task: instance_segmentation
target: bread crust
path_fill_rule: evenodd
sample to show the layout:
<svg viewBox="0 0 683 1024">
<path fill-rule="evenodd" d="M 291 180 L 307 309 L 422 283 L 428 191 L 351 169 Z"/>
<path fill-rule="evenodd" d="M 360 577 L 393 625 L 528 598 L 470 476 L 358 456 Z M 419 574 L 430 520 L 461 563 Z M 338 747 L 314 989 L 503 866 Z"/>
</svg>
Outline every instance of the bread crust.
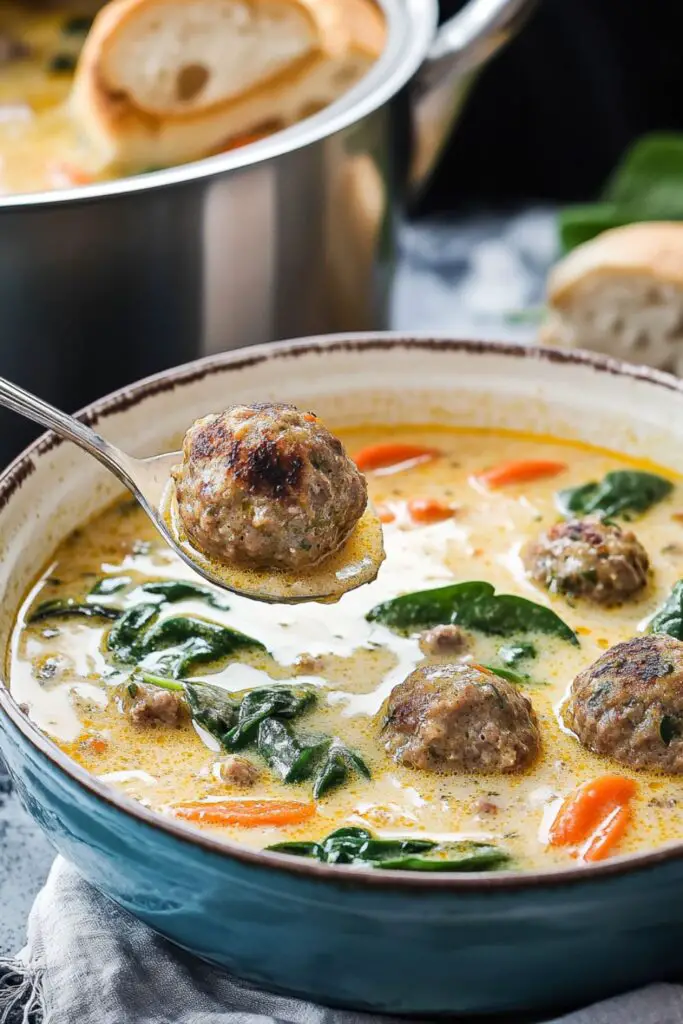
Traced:
<svg viewBox="0 0 683 1024">
<path fill-rule="evenodd" d="M 311 111 L 335 99 L 333 76 L 325 74 L 350 63 L 351 83 L 380 55 L 385 44 L 386 28 L 382 14 L 371 0 L 246 0 L 252 8 L 293 7 L 304 15 L 315 40 L 309 51 L 237 95 L 215 102 L 161 113 L 135 101 L 122 83 L 113 80 L 107 64 L 114 43 L 139 14 L 189 4 L 194 0 L 112 0 L 100 13 L 85 44 L 75 78 L 71 101 L 72 112 L 84 136 L 90 141 L 104 167 L 112 167 L 120 172 L 139 171 L 151 166 L 166 166 L 196 159 L 226 147 L 232 139 L 285 127 L 299 119 L 309 106 Z M 307 107 L 308 87 L 314 93 L 332 92 L 330 96 L 313 94 Z"/>
<path fill-rule="evenodd" d="M 575 249 L 557 264 L 549 276 L 547 290 L 548 303 L 551 308 L 562 310 L 571 304 L 576 290 L 589 282 L 617 274 L 624 275 L 650 276 L 658 283 L 683 286 L 683 222 L 644 222 L 609 230 Z"/>
</svg>

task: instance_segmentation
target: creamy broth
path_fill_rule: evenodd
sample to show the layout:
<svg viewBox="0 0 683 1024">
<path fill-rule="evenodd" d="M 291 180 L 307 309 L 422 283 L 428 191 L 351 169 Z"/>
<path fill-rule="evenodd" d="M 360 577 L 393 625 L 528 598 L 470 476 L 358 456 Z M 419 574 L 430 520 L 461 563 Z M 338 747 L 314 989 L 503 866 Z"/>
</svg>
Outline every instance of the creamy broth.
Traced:
<svg viewBox="0 0 683 1024">
<path fill-rule="evenodd" d="M 632 524 L 650 557 L 653 575 L 644 596 L 612 610 L 546 593 L 527 579 L 518 554 L 522 544 L 558 519 L 555 492 L 635 465 L 620 455 L 553 440 L 496 433 L 425 429 L 371 429 L 337 432 L 350 453 L 387 439 L 434 446 L 443 453 L 437 460 L 395 471 L 368 474 L 371 500 L 389 505 L 397 518 L 385 526 L 386 560 L 375 582 L 343 597 L 337 605 L 265 606 L 229 594 L 224 611 L 190 599 L 162 609 L 161 619 L 188 613 L 233 627 L 261 641 L 270 653 L 238 652 L 225 664 L 195 674 L 239 692 L 273 682 L 307 683 L 319 690 L 318 704 L 305 718 L 306 729 L 337 736 L 362 754 L 373 774 L 370 781 L 356 776 L 318 801 L 315 816 L 301 825 L 281 828 L 205 828 L 258 848 L 285 839 L 319 839 L 341 825 L 363 825 L 379 835 L 495 841 L 512 854 L 514 869 L 570 864 L 570 852 L 547 846 L 547 830 L 563 798 L 579 783 L 611 771 L 637 780 L 632 821 L 617 851 L 622 853 L 654 847 L 683 837 L 683 781 L 630 770 L 586 751 L 560 723 L 558 709 L 574 676 L 612 645 L 637 634 L 683 573 L 683 522 L 678 519 L 680 487 Z M 246 795 L 218 779 L 214 766 L 221 756 L 217 743 L 193 726 L 141 728 L 130 724 L 114 694 L 127 674 L 106 655 L 103 640 L 111 622 L 65 618 L 26 624 L 27 615 L 41 602 L 58 597 L 82 598 L 103 575 L 128 576 L 133 581 L 192 578 L 191 571 L 168 550 L 136 505 L 126 499 L 74 533 L 58 551 L 26 599 L 14 631 L 9 658 L 10 687 L 17 701 L 27 706 L 31 719 L 83 767 L 151 808 L 170 815 L 176 803 Z M 380 710 L 392 688 L 425 660 L 416 636 L 403 635 L 364 618 L 375 604 L 403 593 L 466 580 L 488 580 L 499 592 L 517 594 L 553 608 L 580 636 L 580 647 L 548 636 L 534 638 L 537 656 L 525 666 L 533 680 L 525 689 L 539 718 L 543 750 L 530 770 L 514 776 L 438 775 L 402 767 L 389 760 L 379 739 Z M 561 476 L 487 492 L 472 476 L 493 463 L 519 458 L 550 458 L 568 463 Z M 408 518 L 404 502 L 415 497 L 439 498 L 456 508 L 452 519 L 417 527 Z M 284 785 L 262 765 L 261 775 L 247 795 L 310 800 L 310 783 Z M 470 660 L 492 664 L 506 639 L 476 634 Z M 107 600 L 125 607 L 128 590 Z"/>
</svg>

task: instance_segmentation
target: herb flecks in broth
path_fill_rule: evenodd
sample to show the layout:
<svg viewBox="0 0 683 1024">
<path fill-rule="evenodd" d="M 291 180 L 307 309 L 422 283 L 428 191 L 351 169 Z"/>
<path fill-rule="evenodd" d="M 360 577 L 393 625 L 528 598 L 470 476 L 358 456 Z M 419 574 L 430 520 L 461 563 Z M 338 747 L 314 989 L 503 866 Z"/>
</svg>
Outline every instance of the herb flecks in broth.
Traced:
<svg viewBox="0 0 683 1024">
<path fill-rule="evenodd" d="M 376 606 L 368 614 L 368 619 L 398 629 L 426 628 L 438 625 L 453 624 L 492 635 L 507 636 L 529 633 L 542 633 L 557 637 L 577 645 L 579 641 L 574 631 L 553 611 L 519 596 L 506 594 L 496 595 L 491 584 L 474 580 L 430 590 L 406 594 Z"/>
<path fill-rule="evenodd" d="M 199 594 L 178 590 L 178 583 L 195 583 L 191 572 L 174 557 L 131 503 L 112 507 L 63 544 L 28 597 L 13 636 L 9 679 L 16 701 L 27 704 L 31 718 L 85 768 L 160 812 L 258 848 L 287 841 L 319 844 L 336 828 L 363 828 L 379 840 L 482 844 L 506 851 L 515 870 L 574 864 L 574 847 L 548 844 L 548 830 L 563 800 L 577 788 L 614 770 L 610 758 L 584 749 L 557 714 L 572 680 L 610 648 L 641 634 L 683 575 L 683 526 L 671 516 L 671 501 L 660 501 L 641 514 L 636 532 L 652 563 L 646 588 L 613 608 L 547 591 L 531 578 L 520 556 L 524 546 L 557 523 L 558 477 L 545 477 L 492 489 L 470 486 L 482 467 L 528 459 L 564 463 L 562 487 L 574 488 L 623 470 L 669 475 L 655 467 L 599 450 L 537 438 L 484 432 L 411 427 L 340 432 L 351 453 L 377 445 L 411 444 L 438 452 L 439 456 L 368 472 L 370 498 L 396 514 L 385 526 L 386 561 L 375 583 L 347 595 L 335 606 L 263 606 L 233 595 L 220 609 Z M 541 735 L 540 754 L 528 769 L 507 776 L 428 773 L 396 763 L 386 753 L 380 739 L 381 710 L 393 689 L 419 667 L 463 661 L 517 673 L 515 684 L 532 702 Z M 300 717 L 280 720 L 302 748 L 314 748 L 316 767 L 305 780 L 285 782 L 258 752 L 260 722 L 246 746 L 232 754 L 192 716 L 181 690 L 156 691 L 179 700 L 185 712 L 175 724 L 136 725 L 121 708 L 126 679 L 140 670 L 179 686 L 215 686 L 231 707 L 225 726 L 248 691 L 310 687 L 318 698 Z M 533 631 L 508 636 L 453 626 L 395 628 L 367 618 L 372 609 L 403 595 L 454 586 L 460 580 L 484 581 L 499 594 L 540 602 L 581 639 L 580 647 L 554 634 Z M 240 647 L 223 660 L 198 664 L 179 679 L 138 661 L 116 662 L 105 640 L 124 612 L 144 604 L 152 607 L 151 624 L 178 617 L 200 620 L 250 636 L 265 646 Z M 637 782 L 627 827 L 609 853 L 627 853 L 660 845 L 683 836 L 683 779 L 619 765 L 617 774 Z M 101 605 L 112 618 L 71 616 L 28 622 L 31 612 L 47 599 Z M 409 501 L 434 499 L 457 509 L 457 514 L 439 522 L 415 525 L 406 511 Z M 328 756 L 350 769 L 343 783 L 314 798 L 317 775 Z M 654 722 L 664 751 L 676 748 L 675 726 L 662 715 Z M 232 757 L 248 762 L 243 773 L 220 770 Z M 361 758 L 371 777 L 350 764 L 340 747 Z M 249 775 L 248 795 L 238 781 Z M 165 597 L 153 591 L 168 583 Z"/>
</svg>

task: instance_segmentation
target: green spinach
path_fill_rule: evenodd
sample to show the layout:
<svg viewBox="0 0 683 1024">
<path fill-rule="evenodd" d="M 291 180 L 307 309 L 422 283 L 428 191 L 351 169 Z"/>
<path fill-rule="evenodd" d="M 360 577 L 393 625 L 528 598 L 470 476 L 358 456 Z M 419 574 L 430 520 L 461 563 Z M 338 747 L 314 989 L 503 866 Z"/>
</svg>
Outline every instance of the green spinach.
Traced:
<svg viewBox="0 0 683 1024">
<path fill-rule="evenodd" d="M 250 691 L 246 694 L 240 704 L 238 720 L 226 737 L 225 744 L 228 749 L 236 750 L 256 740 L 258 730 L 262 722 L 273 717 L 289 719 L 296 717 L 313 705 L 316 700 L 316 692 L 308 687 L 274 687 Z"/>
<path fill-rule="evenodd" d="M 132 582 L 131 577 L 125 576 L 105 576 L 95 583 L 89 592 L 89 596 L 109 596 L 120 592 L 128 587 Z"/>
<path fill-rule="evenodd" d="M 531 684 L 531 679 L 529 675 L 519 673 L 514 670 L 485 663 L 484 667 L 499 677 L 504 679 L 517 686 L 527 686 Z"/>
<path fill-rule="evenodd" d="M 515 644 L 503 645 L 498 649 L 497 654 L 502 663 L 507 666 L 512 666 L 516 665 L 523 660 L 536 658 L 537 654 L 536 648 L 532 643 L 523 641 Z"/>
<path fill-rule="evenodd" d="M 660 722 L 660 736 L 665 745 L 669 746 L 674 739 L 681 737 L 681 722 L 673 716 L 668 715 L 664 715 Z"/>
<path fill-rule="evenodd" d="M 137 660 L 145 631 L 158 616 L 160 610 L 154 605 L 137 605 L 122 613 L 117 611 L 117 620 L 108 633 L 106 643 L 107 648 L 117 661 L 125 664 Z"/>
<path fill-rule="evenodd" d="M 345 784 L 351 774 L 355 772 L 366 778 L 371 778 L 370 770 L 360 755 L 346 747 L 339 739 L 335 738 L 328 744 L 324 757 L 316 770 L 313 793 L 316 799 L 320 798 L 332 789 Z"/>
<path fill-rule="evenodd" d="M 217 662 L 241 649 L 250 648 L 265 650 L 264 644 L 236 630 L 192 617 L 172 617 L 150 627 L 143 635 L 138 636 L 127 660 L 144 661 L 144 667 L 156 672 L 170 675 L 174 678 L 181 678 L 198 665 Z M 139 611 L 142 618 L 144 608 L 152 613 L 151 619 L 158 614 L 158 607 L 154 605 L 139 605 L 130 612 Z"/>
<path fill-rule="evenodd" d="M 93 618 L 101 618 L 111 620 L 117 619 L 121 614 L 120 610 L 114 609 L 94 603 L 80 602 L 72 598 L 56 599 L 46 601 L 40 604 L 28 618 L 29 624 L 52 618 L 68 618 L 72 617 Z"/>
<path fill-rule="evenodd" d="M 302 743 L 293 733 L 289 726 L 279 718 L 271 717 L 262 721 L 258 728 L 257 749 L 266 762 L 279 778 L 288 783 L 301 781 L 309 776 L 321 749 L 321 741 Z"/>
<path fill-rule="evenodd" d="M 379 622 L 393 629 L 404 630 L 430 627 L 441 624 L 455 624 L 490 635 L 512 636 L 528 633 L 542 633 L 558 637 L 575 645 L 580 642 L 573 630 L 551 609 L 514 595 L 496 595 L 493 586 L 486 582 L 473 581 L 460 583 L 434 589 L 406 594 L 376 606 L 367 615 L 367 620 Z"/>
<path fill-rule="evenodd" d="M 441 844 L 430 840 L 408 839 L 378 839 L 370 832 L 362 828 L 346 827 L 335 831 L 320 842 L 283 842 L 267 847 L 271 851 L 312 858 L 331 864 L 362 865 L 385 869 L 427 872 L 455 872 L 492 870 L 508 863 L 510 858 L 507 852 L 494 845 L 469 841 Z"/>
<path fill-rule="evenodd" d="M 683 642 L 683 580 L 679 580 L 674 585 L 671 592 L 663 604 L 657 611 L 648 624 L 648 633 L 665 633 Z"/>
<path fill-rule="evenodd" d="M 599 482 L 591 482 L 578 487 L 560 491 L 557 496 L 558 507 L 566 517 L 595 514 L 604 519 L 620 516 L 627 519 L 634 515 L 641 514 L 668 496 L 674 488 L 671 481 L 652 473 L 633 470 L 611 471 Z"/>
</svg>

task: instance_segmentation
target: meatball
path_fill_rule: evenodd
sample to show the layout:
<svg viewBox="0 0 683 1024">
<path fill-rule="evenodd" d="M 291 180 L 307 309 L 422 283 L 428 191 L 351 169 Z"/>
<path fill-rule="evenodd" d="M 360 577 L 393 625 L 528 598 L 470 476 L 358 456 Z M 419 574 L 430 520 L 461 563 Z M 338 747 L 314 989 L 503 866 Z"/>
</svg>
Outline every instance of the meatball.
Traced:
<svg viewBox="0 0 683 1024">
<path fill-rule="evenodd" d="M 183 703 L 178 694 L 150 686 L 136 685 L 135 699 L 128 709 L 128 716 L 133 724 L 139 726 L 148 726 L 160 724 L 178 727 L 183 719 Z"/>
<path fill-rule="evenodd" d="M 297 570 L 315 565 L 342 545 L 364 512 L 367 502 L 367 483 L 338 440 L 313 416 L 286 405 L 261 404 L 235 407 L 220 415 L 212 415 L 193 423 L 184 440 L 182 465 L 173 471 L 179 512 L 188 536 L 201 551 L 229 564 L 265 569 Z"/>
<path fill-rule="evenodd" d="M 477 773 L 512 772 L 526 767 L 534 760 L 540 745 L 538 725 L 530 702 L 514 686 L 485 669 L 462 663 L 420 667 L 394 688 L 388 700 L 382 730 L 385 749 L 399 762 L 409 767 L 444 773 L 473 772 Z"/>
<path fill-rule="evenodd" d="M 419 640 L 420 648 L 424 655 L 443 656 L 464 653 L 470 645 L 470 636 L 461 628 L 455 625 L 439 625 L 422 633 Z"/>
<path fill-rule="evenodd" d="M 649 559 L 646 551 L 631 531 L 624 531 L 616 525 L 589 518 L 571 520 L 556 524 L 534 541 L 528 544 L 522 553 L 524 565 L 531 577 L 548 588 L 551 592 L 586 598 L 603 605 L 618 604 L 643 589 L 648 581 Z"/>
<path fill-rule="evenodd" d="M 612 647 L 574 679 L 563 719 L 587 749 L 606 756 L 635 769 L 650 768 L 673 774 L 683 774 L 683 643 L 665 634 L 651 634 L 635 638 Z"/>
</svg>

